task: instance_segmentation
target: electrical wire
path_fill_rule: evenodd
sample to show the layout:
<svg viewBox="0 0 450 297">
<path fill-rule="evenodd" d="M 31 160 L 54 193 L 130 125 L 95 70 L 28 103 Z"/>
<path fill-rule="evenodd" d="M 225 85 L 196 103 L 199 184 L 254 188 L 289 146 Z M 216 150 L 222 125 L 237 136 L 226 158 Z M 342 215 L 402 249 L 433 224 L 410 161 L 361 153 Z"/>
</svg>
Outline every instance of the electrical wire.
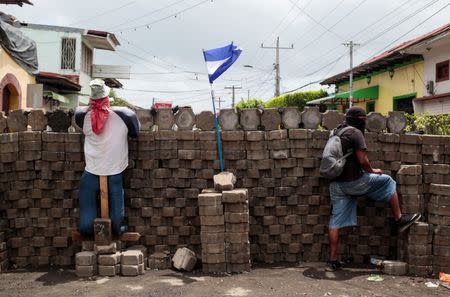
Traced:
<svg viewBox="0 0 450 297">
<path fill-rule="evenodd" d="M 131 5 L 137 2 L 138 1 L 131 1 L 121 6 L 104 11 L 101 13 L 94 15 L 88 17 L 82 18 L 76 21 L 69 24 L 68 26 L 72 26 L 83 21 L 89 20 L 96 19 L 100 17 L 119 10 Z"/>
</svg>

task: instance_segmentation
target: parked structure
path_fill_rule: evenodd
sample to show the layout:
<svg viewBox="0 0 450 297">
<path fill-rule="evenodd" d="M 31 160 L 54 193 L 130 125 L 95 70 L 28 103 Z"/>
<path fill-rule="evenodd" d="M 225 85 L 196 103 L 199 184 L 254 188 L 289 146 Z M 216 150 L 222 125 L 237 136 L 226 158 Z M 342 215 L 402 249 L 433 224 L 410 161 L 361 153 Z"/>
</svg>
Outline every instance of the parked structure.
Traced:
<svg viewBox="0 0 450 297">
<path fill-rule="evenodd" d="M 97 65 L 93 65 L 94 50 L 97 49 L 115 51 L 116 47 L 120 44 L 114 34 L 107 32 L 68 27 L 21 23 L 21 30 L 37 43 L 40 77 L 38 81 L 49 84 L 49 85 L 44 88 L 44 95 L 48 98 L 52 98 L 61 101 L 61 104 L 66 107 L 73 107 L 87 103 L 89 96 L 89 82 L 94 78 L 101 78 L 105 80 L 110 87 L 122 87 L 121 83 L 117 80 L 118 78 L 129 79 L 129 66 Z M 79 92 L 77 90 L 77 85 L 81 86 Z M 48 80 L 53 82 L 51 85 Z"/>
<path fill-rule="evenodd" d="M 450 113 L 450 94 L 449 65 L 450 53 L 446 52 L 450 43 L 450 23 L 428 33 L 403 43 L 368 60 L 353 68 L 353 104 L 365 108 L 367 112 L 374 111 L 384 113 L 391 111 L 403 111 L 408 113 L 419 112 L 427 112 L 432 114 L 441 113 Z M 309 105 L 320 104 L 326 104 L 328 109 L 336 109 L 342 111 L 348 106 L 349 70 L 328 78 L 321 82 L 322 85 L 336 85 L 336 94 L 308 102 Z"/>
</svg>

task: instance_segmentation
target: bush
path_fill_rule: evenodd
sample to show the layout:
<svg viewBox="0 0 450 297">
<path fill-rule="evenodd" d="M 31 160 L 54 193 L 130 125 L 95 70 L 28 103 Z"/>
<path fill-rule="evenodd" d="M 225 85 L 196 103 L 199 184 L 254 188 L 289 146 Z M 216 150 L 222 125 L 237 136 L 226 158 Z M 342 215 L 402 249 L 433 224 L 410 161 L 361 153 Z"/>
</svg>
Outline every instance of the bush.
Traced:
<svg viewBox="0 0 450 297">
<path fill-rule="evenodd" d="M 317 91 L 312 91 L 300 92 L 288 94 L 273 98 L 268 101 L 264 103 L 264 107 L 268 108 L 289 107 L 298 107 L 301 112 L 307 104 L 305 103 L 311 100 L 324 97 L 328 95 L 325 90 L 319 90 Z"/>
<path fill-rule="evenodd" d="M 417 132 L 425 134 L 438 135 L 450 135 L 450 114 L 431 115 L 424 113 L 413 114 L 407 115 L 408 123 L 406 130 L 408 132 Z"/>
<path fill-rule="evenodd" d="M 252 99 L 244 100 L 242 98 L 236 106 L 236 110 L 241 110 L 247 108 L 256 108 L 260 106 L 263 106 L 263 104 L 262 100 L 258 99 Z"/>
</svg>

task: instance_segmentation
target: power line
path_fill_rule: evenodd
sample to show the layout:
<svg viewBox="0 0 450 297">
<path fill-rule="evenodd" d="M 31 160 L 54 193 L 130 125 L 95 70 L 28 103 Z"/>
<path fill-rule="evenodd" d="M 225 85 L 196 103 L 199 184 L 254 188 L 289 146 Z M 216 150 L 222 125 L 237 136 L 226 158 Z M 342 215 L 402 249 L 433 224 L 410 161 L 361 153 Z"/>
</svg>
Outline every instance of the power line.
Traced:
<svg viewBox="0 0 450 297">
<path fill-rule="evenodd" d="M 121 9 L 131 5 L 138 1 L 131 1 L 119 7 L 113 8 L 109 10 L 104 11 L 101 13 L 84 18 L 78 20 L 69 24 L 68 26 L 72 26 L 73 25 L 81 22 L 87 20 L 91 20 L 91 19 L 100 17 L 110 13 Z"/>
<path fill-rule="evenodd" d="M 130 18 L 119 24 L 117 24 L 112 27 L 108 28 L 108 30 L 115 30 L 116 28 L 120 28 L 120 26 L 127 24 L 130 22 L 136 22 L 136 21 L 151 15 L 164 10 L 171 7 L 186 1 L 187 0 L 181 0 L 167 5 L 158 9 L 145 13 L 145 14 L 138 17 L 134 17 Z"/>
<path fill-rule="evenodd" d="M 180 14 L 187 11 L 195 8 L 207 2 L 210 2 L 210 0 L 204 0 L 177 12 L 167 16 L 148 23 L 132 27 L 117 29 L 115 30 L 120 32 L 119 33 L 126 31 L 134 30 L 145 27 L 149 28 L 150 26 L 155 24 L 173 17 L 175 17 L 175 18 Z"/>
</svg>

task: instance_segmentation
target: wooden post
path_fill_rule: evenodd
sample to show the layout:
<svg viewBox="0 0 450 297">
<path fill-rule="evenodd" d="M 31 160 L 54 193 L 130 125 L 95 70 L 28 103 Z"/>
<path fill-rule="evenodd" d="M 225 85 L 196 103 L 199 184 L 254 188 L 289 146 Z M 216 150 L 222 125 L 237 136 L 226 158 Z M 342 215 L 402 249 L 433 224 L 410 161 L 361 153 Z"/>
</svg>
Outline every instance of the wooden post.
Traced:
<svg viewBox="0 0 450 297">
<path fill-rule="evenodd" d="M 101 211 L 101 218 L 109 218 L 109 206 L 108 187 L 108 177 L 106 176 L 100 176 L 100 191 Z"/>
</svg>

